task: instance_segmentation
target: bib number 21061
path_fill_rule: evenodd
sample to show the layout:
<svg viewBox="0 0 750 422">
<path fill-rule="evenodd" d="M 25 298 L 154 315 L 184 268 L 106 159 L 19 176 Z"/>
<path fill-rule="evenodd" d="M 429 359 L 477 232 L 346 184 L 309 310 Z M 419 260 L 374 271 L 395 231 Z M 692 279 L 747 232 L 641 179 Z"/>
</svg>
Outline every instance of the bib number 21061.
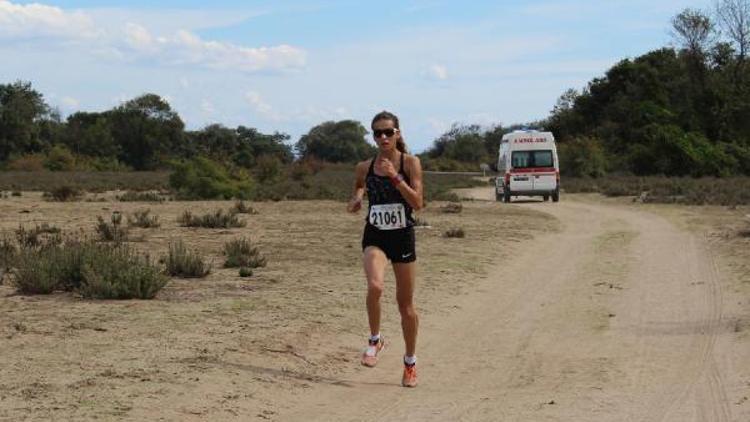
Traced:
<svg viewBox="0 0 750 422">
<path fill-rule="evenodd" d="M 369 217 L 370 224 L 381 230 L 391 230 L 405 228 L 407 223 L 403 204 L 398 203 L 394 204 L 383 204 L 371 206 Z"/>
</svg>

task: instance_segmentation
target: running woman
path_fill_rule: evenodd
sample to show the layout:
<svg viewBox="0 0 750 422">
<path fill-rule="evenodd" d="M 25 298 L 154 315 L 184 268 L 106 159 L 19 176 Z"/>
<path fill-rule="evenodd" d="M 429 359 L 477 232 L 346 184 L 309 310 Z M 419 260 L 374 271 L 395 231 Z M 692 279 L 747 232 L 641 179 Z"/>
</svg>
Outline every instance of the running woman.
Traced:
<svg viewBox="0 0 750 422">
<path fill-rule="evenodd" d="M 380 300 L 384 287 L 384 277 L 387 264 L 391 261 L 396 280 L 396 292 L 406 350 L 402 386 L 413 387 L 417 386 L 416 359 L 415 353 L 418 328 L 418 318 L 413 299 L 415 285 L 416 259 L 413 211 L 423 208 L 422 168 L 418 157 L 406 154 L 406 145 L 399 128 L 399 119 L 393 114 L 384 110 L 373 118 L 371 128 L 379 152 L 375 158 L 358 163 L 355 172 L 354 194 L 347 206 L 348 211 L 354 213 L 362 208 L 363 196 L 366 188 L 369 204 L 362 242 L 364 271 L 367 279 L 367 310 L 370 329 L 370 338 L 362 356 L 361 364 L 374 368 L 385 343 L 380 333 L 381 306 Z"/>
</svg>

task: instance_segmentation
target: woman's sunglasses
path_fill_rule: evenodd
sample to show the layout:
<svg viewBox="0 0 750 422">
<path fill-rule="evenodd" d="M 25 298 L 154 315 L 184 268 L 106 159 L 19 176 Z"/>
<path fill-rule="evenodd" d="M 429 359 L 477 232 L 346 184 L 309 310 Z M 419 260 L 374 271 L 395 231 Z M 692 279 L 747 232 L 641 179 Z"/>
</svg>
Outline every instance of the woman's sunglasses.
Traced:
<svg viewBox="0 0 750 422">
<path fill-rule="evenodd" d="M 389 138 L 399 131 L 399 129 L 395 128 L 389 128 L 385 129 L 373 129 L 373 135 L 375 139 L 380 138 L 384 135 Z"/>
</svg>

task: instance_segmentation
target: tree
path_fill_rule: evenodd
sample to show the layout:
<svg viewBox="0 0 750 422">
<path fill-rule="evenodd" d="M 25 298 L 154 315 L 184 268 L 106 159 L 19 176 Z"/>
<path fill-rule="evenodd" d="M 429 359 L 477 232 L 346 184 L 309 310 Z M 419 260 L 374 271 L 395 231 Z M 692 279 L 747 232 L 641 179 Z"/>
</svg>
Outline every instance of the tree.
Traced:
<svg viewBox="0 0 750 422">
<path fill-rule="evenodd" d="M 722 28 L 734 45 L 737 52 L 737 56 L 739 67 L 743 64 L 750 48 L 750 1 L 746 0 L 721 0 L 716 2 L 716 15 Z"/>
<path fill-rule="evenodd" d="M 112 135 L 112 127 L 107 117 L 106 113 L 98 113 L 76 112 L 68 117 L 65 132 L 64 130 L 63 141 L 72 152 L 76 154 L 85 155 L 94 157 L 115 158 L 121 154 L 121 150 Z"/>
<path fill-rule="evenodd" d="M 186 145 L 182 142 L 184 125 L 178 114 L 171 109 L 168 103 L 155 94 L 146 94 L 129 101 L 109 112 L 107 116 L 112 125 L 112 134 L 121 151 L 119 159 L 137 170 L 143 170 L 152 169 L 165 162 L 167 158 L 176 155 L 182 155 L 181 150 Z"/>
<path fill-rule="evenodd" d="M 299 156 L 303 159 L 313 158 L 330 162 L 354 162 L 374 156 L 376 152 L 375 147 L 367 143 L 365 139 L 367 131 L 361 123 L 351 120 L 344 120 L 337 122 L 331 121 L 325 122 L 314 127 L 297 142 L 296 147 Z"/>
<path fill-rule="evenodd" d="M 38 123 L 50 110 L 43 100 L 43 95 L 33 89 L 30 82 L 18 81 L 12 84 L 0 84 L 0 161 L 5 161 L 13 154 L 23 154 L 37 152 L 44 150 L 44 145 L 39 136 L 39 127 Z"/>
<path fill-rule="evenodd" d="M 709 46 L 716 36 L 715 25 L 707 15 L 698 10 L 687 8 L 672 18 L 672 34 L 680 45 L 692 55 L 697 58 L 703 58 Z"/>
</svg>

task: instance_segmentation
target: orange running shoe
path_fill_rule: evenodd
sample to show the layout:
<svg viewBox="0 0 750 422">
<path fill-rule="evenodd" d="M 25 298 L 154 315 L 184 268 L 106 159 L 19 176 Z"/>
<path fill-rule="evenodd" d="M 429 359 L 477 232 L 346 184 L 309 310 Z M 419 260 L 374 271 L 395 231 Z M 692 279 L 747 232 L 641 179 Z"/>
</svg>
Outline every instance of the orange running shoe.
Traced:
<svg viewBox="0 0 750 422">
<path fill-rule="evenodd" d="M 362 365 L 369 367 L 375 367 L 378 361 L 378 354 L 383 350 L 385 345 L 383 337 L 381 336 L 378 341 L 374 343 L 368 340 L 368 345 L 363 352 L 361 361 Z"/>
<path fill-rule="evenodd" d="M 416 387 L 418 383 L 417 378 L 416 364 L 412 365 L 404 365 L 404 369 L 402 381 L 402 385 L 405 387 Z"/>
</svg>

